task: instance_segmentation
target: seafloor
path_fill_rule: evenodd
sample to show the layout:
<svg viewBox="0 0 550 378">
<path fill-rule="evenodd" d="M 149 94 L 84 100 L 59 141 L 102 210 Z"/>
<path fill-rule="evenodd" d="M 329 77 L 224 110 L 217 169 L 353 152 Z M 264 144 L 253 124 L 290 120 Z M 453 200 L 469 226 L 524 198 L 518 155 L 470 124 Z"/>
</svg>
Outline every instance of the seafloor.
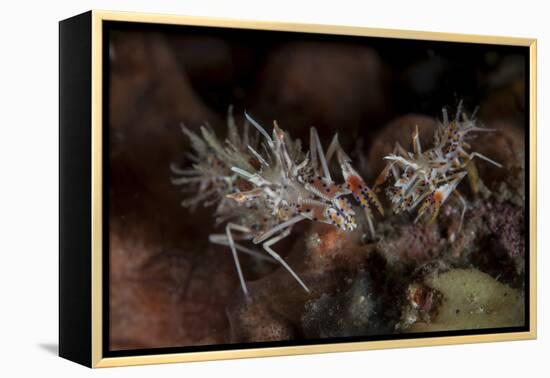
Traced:
<svg viewBox="0 0 550 378">
<path fill-rule="evenodd" d="M 499 51 L 483 51 L 457 64 L 448 56 L 425 52 L 398 61 L 385 52 L 358 45 L 309 42 L 275 43 L 258 52 L 246 45 L 211 36 L 125 32 L 111 34 L 109 223 L 110 227 L 110 346 L 113 350 L 281 340 L 521 326 L 525 320 L 525 141 L 524 67 L 522 57 Z M 224 133 L 227 105 L 245 106 L 262 120 L 278 119 L 281 126 L 295 136 L 306 137 L 309 127 L 315 124 L 325 145 L 336 131 L 366 182 L 372 183 L 397 140 L 407 149 L 414 126 L 419 125 L 422 141 L 430 144 L 435 120 L 445 104 L 452 109 L 463 96 L 467 106 L 480 105 L 479 119 L 497 132 L 483 134 L 472 142 L 472 148 L 504 165 L 500 169 L 480 161 L 475 165 L 483 184 L 475 192 L 466 178 L 460 187 L 469 204 L 462 231 L 456 233 L 460 211 L 452 202 L 444 206 L 436 223 L 414 225 L 410 216 L 392 216 L 386 205 L 386 218 L 376 217 L 377 240 L 367 237 L 364 222 L 351 234 L 325 224 L 302 222 L 290 238 L 274 246 L 313 291 L 307 295 L 286 271 L 277 265 L 259 262 L 248 256 L 241 257 L 253 301 L 243 299 L 229 249 L 208 244 L 208 234 L 222 230 L 214 227 L 211 208 L 192 212 L 179 206 L 182 196 L 170 182 L 170 162 L 181 161 L 188 142 L 178 127 L 182 121 L 192 130 L 207 120 L 220 136 Z M 455 101 L 444 92 L 455 85 Z M 421 99 L 407 107 L 411 98 Z"/>
</svg>

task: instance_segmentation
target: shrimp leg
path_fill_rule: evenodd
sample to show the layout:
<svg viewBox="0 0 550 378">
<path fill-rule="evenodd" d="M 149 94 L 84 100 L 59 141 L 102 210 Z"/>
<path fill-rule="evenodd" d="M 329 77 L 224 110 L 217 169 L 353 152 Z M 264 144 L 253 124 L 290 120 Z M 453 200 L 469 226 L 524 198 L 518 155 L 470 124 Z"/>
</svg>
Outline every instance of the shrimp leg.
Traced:
<svg viewBox="0 0 550 378">
<path fill-rule="evenodd" d="M 229 222 L 226 226 L 226 231 L 227 241 L 232 253 L 235 265 L 238 275 L 241 287 L 242 290 L 246 297 L 248 297 L 248 290 L 243 275 L 241 266 L 237 252 L 237 248 L 232 235 L 232 230 L 241 232 L 246 233 L 250 233 L 251 231 L 249 228 Z"/>
<path fill-rule="evenodd" d="M 271 246 L 286 237 L 289 236 L 291 228 L 289 227 L 280 234 L 264 242 L 262 245 L 265 251 L 266 251 L 285 268 L 302 287 L 307 293 L 310 293 L 310 289 L 306 285 L 290 266 L 286 263 L 282 257 L 271 248 Z"/>
</svg>

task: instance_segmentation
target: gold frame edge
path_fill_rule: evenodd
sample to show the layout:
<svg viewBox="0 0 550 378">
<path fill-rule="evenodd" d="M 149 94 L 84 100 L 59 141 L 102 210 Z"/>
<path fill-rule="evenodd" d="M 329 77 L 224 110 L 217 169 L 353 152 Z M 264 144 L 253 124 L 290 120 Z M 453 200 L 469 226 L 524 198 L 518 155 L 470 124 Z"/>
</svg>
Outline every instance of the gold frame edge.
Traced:
<svg viewBox="0 0 550 378">
<path fill-rule="evenodd" d="M 529 164 L 530 190 L 529 195 L 530 203 L 530 207 L 529 211 L 530 217 L 528 221 L 530 226 L 529 245 L 529 271 L 530 275 L 529 280 L 530 284 L 529 301 L 530 306 L 529 310 L 530 316 L 530 334 L 531 338 L 536 339 L 537 335 L 537 205 L 537 105 L 537 41 L 535 38 L 529 46 L 529 66 L 530 70 L 529 85 L 530 91 L 529 96 L 530 100 L 529 115 L 529 143 L 530 149 Z"/>
</svg>

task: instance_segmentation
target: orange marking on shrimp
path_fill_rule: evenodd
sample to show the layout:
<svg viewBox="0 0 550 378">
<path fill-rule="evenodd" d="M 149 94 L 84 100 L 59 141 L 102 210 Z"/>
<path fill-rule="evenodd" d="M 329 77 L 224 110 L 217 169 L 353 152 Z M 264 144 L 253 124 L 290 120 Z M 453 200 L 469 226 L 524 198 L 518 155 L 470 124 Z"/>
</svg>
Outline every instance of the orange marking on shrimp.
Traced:
<svg viewBox="0 0 550 378">
<path fill-rule="evenodd" d="M 436 191 L 434 194 L 434 200 L 437 202 L 441 203 L 443 199 L 443 193 L 439 191 Z"/>
<path fill-rule="evenodd" d="M 346 181 L 348 189 L 351 191 L 355 199 L 359 202 L 362 207 L 368 207 L 368 202 L 366 197 L 363 193 L 364 184 L 363 180 L 359 177 L 355 175 L 348 176 Z"/>
<path fill-rule="evenodd" d="M 363 180 L 359 177 L 355 175 L 349 175 L 346 181 L 348 185 L 348 189 L 349 189 L 354 193 L 359 193 L 361 190 L 361 188 L 364 184 Z"/>
<path fill-rule="evenodd" d="M 333 182 L 327 179 L 320 177 L 316 177 L 308 182 L 308 186 L 314 193 L 319 195 L 319 196 L 331 201 L 344 194 L 341 187 Z"/>
<path fill-rule="evenodd" d="M 442 192 L 438 191 L 436 191 L 433 196 L 434 203 L 433 204 L 432 216 L 431 217 L 429 223 L 433 223 L 437 217 L 439 213 L 442 201 L 444 196 Z"/>
<path fill-rule="evenodd" d="M 367 187 L 363 180 L 357 175 L 349 175 L 346 181 L 348 189 L 351 191 L 354 197 L 360 204 L 364 208 L 368 208 L 371 203 L 383 216 L 383 209 L 378 199 L 373 191 Z"/>
</svg>

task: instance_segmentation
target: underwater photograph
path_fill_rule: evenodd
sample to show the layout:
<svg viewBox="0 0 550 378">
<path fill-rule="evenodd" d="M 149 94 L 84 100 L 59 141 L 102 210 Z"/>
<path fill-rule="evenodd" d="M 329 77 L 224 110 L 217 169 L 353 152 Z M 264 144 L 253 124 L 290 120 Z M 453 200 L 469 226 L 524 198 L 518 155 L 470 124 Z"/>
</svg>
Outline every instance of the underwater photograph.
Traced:
<svg viewBox="0 0 550 378">
<path fill-rule="evenodd" d="M 301 345 L 523 331 L 528 329 L 529 273 L 528 269 L 529 47 L 194 26 L 107 22 L 104 27 L 104 193 L 106 286 L 104 290 L 106 355 Z"/>
</svg>

